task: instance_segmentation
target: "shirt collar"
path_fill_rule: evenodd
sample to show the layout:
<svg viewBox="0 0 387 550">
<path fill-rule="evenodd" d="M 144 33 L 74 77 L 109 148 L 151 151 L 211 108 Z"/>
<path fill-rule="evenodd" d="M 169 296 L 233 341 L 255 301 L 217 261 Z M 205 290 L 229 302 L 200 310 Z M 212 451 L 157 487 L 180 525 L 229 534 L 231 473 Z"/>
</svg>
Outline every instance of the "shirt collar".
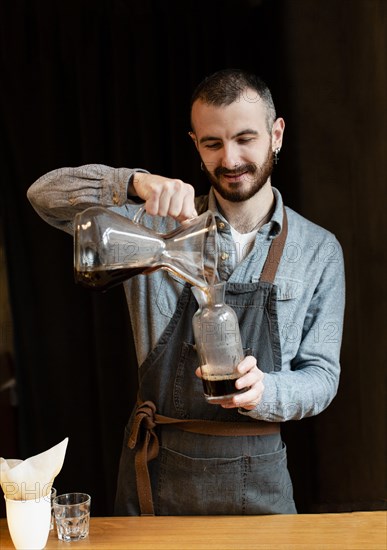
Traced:
<svg viewBox="0 0 387 550">
<path fill-rule="evenodd" d="M 271 229 L 270 233 L 273 238 L 280 234 L 282 230 L 283 218 L 283 208 L 284 208 L 282 196 L 276 187 L 272 187 L 273 192 L 275 199 L 275 208 L 271 220 Z"/>
<path fill-rule="evenodd" d="M 269 236 L 270 238 L 274 238 L 280 233 L 282 229 L 283 217 L 283 202 L 281 194 L 276 187 L 272 187 L 273 192 L 275 199 L 275 207 L 270 221 Z M 208 209 L 215 213 L 215 217 L 219 219 L 228 225 L 229 225 L 228 221 L 224 217 L 219 211 L 217 204 L 216 198 L 212 186 L 209 191 L 208 200 Z"/>
</svg>

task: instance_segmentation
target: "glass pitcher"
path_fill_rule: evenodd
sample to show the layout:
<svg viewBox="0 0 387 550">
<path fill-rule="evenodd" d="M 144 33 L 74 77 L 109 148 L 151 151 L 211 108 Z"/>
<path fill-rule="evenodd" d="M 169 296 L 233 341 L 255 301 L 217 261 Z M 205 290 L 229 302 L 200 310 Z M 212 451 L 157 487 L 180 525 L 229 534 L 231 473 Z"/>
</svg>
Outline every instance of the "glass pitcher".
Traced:
<svg viewBox="0 0 387 550">
<path fill-rule="evenodd" d="M 218 404 L 228 400 L 235 394 L 245 392 L 246 388 L 238 391 L 234 384 L 239 376 L 237 367 L 244 357 L 238 319 L 234 310 L 225 303 L 225 282 L 220 282 L 204 290 L 192 287 L 192 291 L 200 307 L 194 315 L 192 321 L 195 343 L 199 357 L 205 400 L 212 404 Z"/>
<path fill-rule="evenodd" d="M 175 230 L 166 234 L 157 233 L 140 223 L 145 210 L 141 206 L 133 221 L 105 207 L 96 206 L 88 208 L 75 216 L 74 233 L 74 271 L 76 283 L 93 289 L 106 290 L 138 274 L 148 274 L 160 268 L 171 272 L 198 288 L 205 288 L 217 281 L 217 229 L 214 214 L 209 210 L 197 217 L 185 221 Z"/>
</svg>

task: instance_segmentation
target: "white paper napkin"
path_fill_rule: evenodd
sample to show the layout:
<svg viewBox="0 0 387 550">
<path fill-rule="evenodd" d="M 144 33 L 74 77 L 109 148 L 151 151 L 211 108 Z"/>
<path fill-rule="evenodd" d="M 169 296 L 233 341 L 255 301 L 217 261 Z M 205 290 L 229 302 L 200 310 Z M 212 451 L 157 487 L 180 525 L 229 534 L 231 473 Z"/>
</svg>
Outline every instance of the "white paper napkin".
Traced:
<svg viewBox="0 0 387 550">
<path fill-rule="evenodd" d="M 0 458 L 0 484 L 7 499 L 18 500 L 27 500 L 38 499 L 49 494 L 55 478 L 61 470 L 64 460 L 68 442 L 66 437 L 63 441 L 46 451 L 25 460 L 9 459 Z"/>
</svg>

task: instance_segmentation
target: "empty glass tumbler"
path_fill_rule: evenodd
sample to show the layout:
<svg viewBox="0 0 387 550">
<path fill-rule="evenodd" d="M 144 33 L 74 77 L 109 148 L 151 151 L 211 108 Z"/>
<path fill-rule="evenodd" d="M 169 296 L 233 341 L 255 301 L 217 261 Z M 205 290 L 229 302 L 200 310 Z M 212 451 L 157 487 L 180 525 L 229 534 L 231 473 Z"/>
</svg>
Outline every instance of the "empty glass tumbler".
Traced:
<svg viewBox="0 0 387 550">
<path fill-rule="evenodd" d="M 89 533 L 90 512 L 91 496 L 84 493 L 68 493 L 57 496 L 53 499 L 53 505 L 58 537 L 60 540 L 70 542 L 79 540 L 87 537 Z"/>
</svg>

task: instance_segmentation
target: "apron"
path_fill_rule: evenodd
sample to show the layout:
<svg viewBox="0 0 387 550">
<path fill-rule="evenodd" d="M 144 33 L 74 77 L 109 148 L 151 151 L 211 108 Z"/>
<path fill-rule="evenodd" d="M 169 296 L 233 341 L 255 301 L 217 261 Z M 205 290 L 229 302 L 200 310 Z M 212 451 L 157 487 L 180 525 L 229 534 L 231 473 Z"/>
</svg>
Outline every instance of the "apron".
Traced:
<svg viewBox="0 0 387 550">
<path fill-rule="evenodd" d="M 191 318 L 199 307 L 187 283 L 179 299 L 175 313 L 157 344 L 139 368 L 139 401 L 130 418 L 125 431 L 123 447 L 120 461 L 115 509 L 116 515 L 227 515 L 296 513 L 291 480 L 287 469 L 286 448 L 281 438 L 279 424 L 253 420 L 234 409 L 227 409 L 206 403 L 202 383 L 194 373 L 200 362 L 195 349 Z M 266 373 L 281 370 L 281 354 L 276 305 L 277 290 L 273 282 L 281 257 L 287 233 L 287 219 L 285 211 L 282 233 L 272 242 L 259 283 L 226 283 L 225 302 L 234 309 L 238 317 L 245 354 L 256 356 L 259 369 Z"/>
</svg>

